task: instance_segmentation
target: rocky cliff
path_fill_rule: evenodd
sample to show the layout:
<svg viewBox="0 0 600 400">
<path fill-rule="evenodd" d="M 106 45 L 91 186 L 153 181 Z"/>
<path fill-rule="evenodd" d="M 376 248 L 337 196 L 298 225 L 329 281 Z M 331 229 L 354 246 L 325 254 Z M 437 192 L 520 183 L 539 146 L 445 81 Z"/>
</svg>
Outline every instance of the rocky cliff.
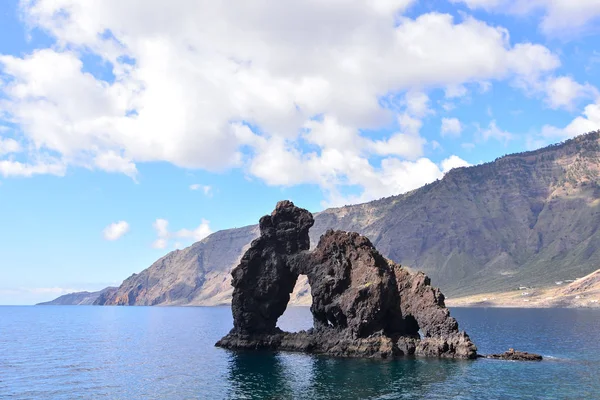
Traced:
<svg viewBox="0 0 600 400">
<path fill-rule="evenodd" d="M 486 164 L 453 170 L 440 180 L 408 193 L 362 204 L 329 209 L 315 215 L 315 222 L 310 231 L 311 243 L 318 243 L 319 237 L 329 228 L 357 232 L 368 237 L 384 257 L 424 272 L 450 297 L 509 290 L 521 286 L 543 286 L 584 276 L 600 268 L 600 132 L 593 132 L 562 143 L 531 152 L 509 155 Z M 218 232 L 184 250 L 169 253 L 147 269 L 126 279 L 116 293 L 98 300 L 98 304 L 164 305 L 179 304 L 210 305 L 230 302 L 231 291 L 229 271 L 236 265 L 252 240 L 258 237 L 258 226 L 253 226 Z M 304 283 L 296 286 L 291 303 L 310 303 L 308 286 Z"/>
</svg>

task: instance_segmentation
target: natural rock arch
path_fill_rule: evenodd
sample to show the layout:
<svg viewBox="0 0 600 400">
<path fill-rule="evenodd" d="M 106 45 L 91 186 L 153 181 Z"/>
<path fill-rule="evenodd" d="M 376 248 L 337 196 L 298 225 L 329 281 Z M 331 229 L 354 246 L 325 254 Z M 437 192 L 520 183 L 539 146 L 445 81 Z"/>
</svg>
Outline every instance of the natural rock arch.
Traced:
<svg viewBox="0 0 600 400">
<path fill-rule="evenodd" d="M 314 221 L 311 213 L 286 200 L 278 203 L 273 213 L 260 219 L 260 237 L 254 240 L 236 268 L 232 272 L 234 329 L 216 344 L 226 348 L 264 348 L 311 352 L 345 356 L 392 357 L 411 355 L 463 358 L 476 358 L 476 348 L 466 333 L 458 331 L 458 324 L 445 307 L 444 298 L 439 290 L 430 286 L 429 278 L 421 273 L 414 274 L 383 257 L 367 238 L 356 233 L 329 230 L 321 238 L 315 249 L 311 252 L 308 232 Z M 307 274 L 312 296 L 313 329 L 296 333 L 286 333 L 276 327 L 277 321 L 286 309 L 291 293 L 300 274 Z M 420 339 L 419 328 L 425 337 Z"/>
</svg>

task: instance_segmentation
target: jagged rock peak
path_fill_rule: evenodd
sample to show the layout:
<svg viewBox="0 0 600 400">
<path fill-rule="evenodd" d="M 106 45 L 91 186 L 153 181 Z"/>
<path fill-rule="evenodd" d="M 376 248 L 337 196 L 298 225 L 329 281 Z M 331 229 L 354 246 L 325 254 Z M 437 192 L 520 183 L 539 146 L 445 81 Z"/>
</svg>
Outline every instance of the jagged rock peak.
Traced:
<svg viewBox="0 0 600 400">
<path fill-rule="evenodd" d="M 459 331 L 457 322 L 445 307 L 444 298 L 438 289 L 432 288 L 428 278 L 422 273 L 412 274 L 400 266 L 384 258 L 367 238 L 356 233 L 328 230 L 321 238 L 315 249 L 311 252 L 308 231 L 314 222 L 312 214 L 288 201 L 278 203 L 273 213 L 260 219 L 260 237 L 254 240 L 236 268 L 232 272 L 234 326 L 230 333 L 218 342 L 217 346 L 233 349 L 263 348 L 309 352 L 341 356 L 378 357 L 386 358 L 413 355 L 458 358 L 476 358 L 476 348 L 466 333 Z M 300 274 L 306 275 L 312 292 L 314 328 L 306 332 L 291 333 L 283 332 L 276 327 L 277 320 L 286 309 L 291 293 Z"/>
<path fill-rule="evenodd" d="M 290 201 L 285 200 L 277 203 L 275 210 L 270 215 L 262 217 L 259 222 L 259 226 L 261 238 L 271 241 L 270 244 L 275 246 L 275 248 L 279 253 L 292 254 L 302 250 L 308 250 L 310 246 L 309 229 L 313 226 L 314 222 L 312 214 L 307 210 L 297 207 Z"/>
</svg>

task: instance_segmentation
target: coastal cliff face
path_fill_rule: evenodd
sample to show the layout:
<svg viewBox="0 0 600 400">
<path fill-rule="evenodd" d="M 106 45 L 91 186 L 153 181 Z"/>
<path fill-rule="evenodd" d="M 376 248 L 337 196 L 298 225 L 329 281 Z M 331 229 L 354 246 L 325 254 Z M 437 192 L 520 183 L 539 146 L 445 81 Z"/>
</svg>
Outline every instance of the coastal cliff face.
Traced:
<svg viewBox="0 0 600 400">
<path fill-rule="evenodd" d="M 507 291 L 522 286 L 551 286 L 557 281 L 573 280 L 600 269 L 600 132 L 593 132 L 554 146 L 531 152 L 506 156 L 488 164 L 451 170 L 443 179 L 408 193 L 362 204 L 329 209 L 316 214 L 309 235 L 313 245 L 330 228 L 357 232 L 369 238 L 383 256 L 424 273 L 451 298 L 481 293 Z M 126 279 L 114 295 L 97 300 L 97 304 L 162 305 L 211 305 L 228 303 L 231 298 L 230 272 L 259 233 L 258 225 L 217 232 L 186 249 L 169 253 L 147 269 Z M 290 304 L 310 304 L 310 292 L 306 277 L 302 277 L 291 296 Z"/>
<path fill-rule="evenodd" d="M 466 333 L 459 331 L 458 324 L 445 307 L 443 294 L 429 285 L 429 279 L 421 273 L 412 274 L 381 255 L 367 238 L 356 233 L 329 230 L 321 238 L 316 248 L 310 252 L 308 231 L 314 222 L 311 214 L 288 201 L 281 201 L 270 216 L 260 219 L 260 237 L 254 241 L 232 273 L 234 289 L 232 303 L 234 326 L 230 333 L 218 342 L 217 346 L 232 349 L 263 349 L 297 351 L 340 356 L 393 358 L 412 355 L 451 358 L 476 358 L 476 348 Z M 311 310 L 315 326 L 310 330 L 296 333 L 282 332 L 275 324 L 286 308 L 297 279 L 302 274 L 307 276 L 313 299 Z"/>
<path fill-rule="evenodd" d="M 106 305 L 182 305 L 223 304 L 230 302 L 232 291 L 229 274 L 233 265 L 238 263 L 244 251 L 249 247 L 250 243 L 258 234 L 258 226 L 248 227 L 217 232 L 185 249 L 171 252 L 140 273 L 132 275 L 124 281 L 118 290 L 98 299 L 95 304 Z"/>
</svg>

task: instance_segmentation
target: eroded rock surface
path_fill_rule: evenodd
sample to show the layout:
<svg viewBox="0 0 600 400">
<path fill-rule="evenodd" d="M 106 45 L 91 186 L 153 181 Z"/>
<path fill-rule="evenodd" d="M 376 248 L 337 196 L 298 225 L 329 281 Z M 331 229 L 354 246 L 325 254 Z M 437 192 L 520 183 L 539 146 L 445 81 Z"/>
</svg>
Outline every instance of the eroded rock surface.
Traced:
<svg viewBox="0 0 600 400">
<path fill-rule="evenodd" d="M 401 315 L 399 306 L 400 300 L 396 287 L 394 273 L 389 267 L 387 260 L 379 254 L 367 238 L 356 233 L 329 230 L 321 238 L 317 247 L 300 265 L 306 270 L 300 272 L 307 275 L 313 299 L 311 310 L 314 321 L 314 326 L 317 330 L 330 328 L 342 330 L 354 338 L 364 338 L 382 332 L 418 335 L 418 329 L 407 330 Z"/>
<path fill-rule="evenodd" d="M 289 262 L 292 256 L 309 249 L 310 243 L 308 232 L 314 221 L 311 213 L 304 209 L 296 207 L 290 201 L 282 201 L 277 204 L 276 208 L 271 215 L 262 217 L 259 222 L 260 236 L 252 242 L 250 247 L 243 256 L 239 264 L 232 272 L 233 279 L 232 284 L 234 288 L 232 299 L 232 311 L 234 319 L 234 331 L 248 333 L 271 333 L 275 330 L 277 320 L 285 310 L 291 293 L 298 277 L 298 273 L 292 270 Z"/>
<path fill-rule="evenodd" d="M 476 348 L 466 333 L 459 331 L 458 324 L 445 307 L 444 297 L 438 289 L 431 287 L 429 279 L 422 273 L 412 274 L 404 268 L 384 258 L 367 238 L 356 233 L 329 230 L 322 237 L 314 251 L 308 251 L 310 244 L 308 232 L 313 223 L 312 214 L 288 201 L 278 203 L 272 214 L 260 219 L 260 237 L 254 241 L 232 273 L 233 296 L 232 307 L 234 326 L 230 333 L 218 342 L 217 346 L 233 349 L 266 349 L 309 352 L 339 356 L 374 357 L 391 358 L 411 355 L 456 358 L 476 358 Z M 292 333 L 284 332 L 276 327 L 277 320 L 284 312 L 299 274 L 306 275 L 311 288 L 314 328 L 307 331 Z"/>
</svg>

